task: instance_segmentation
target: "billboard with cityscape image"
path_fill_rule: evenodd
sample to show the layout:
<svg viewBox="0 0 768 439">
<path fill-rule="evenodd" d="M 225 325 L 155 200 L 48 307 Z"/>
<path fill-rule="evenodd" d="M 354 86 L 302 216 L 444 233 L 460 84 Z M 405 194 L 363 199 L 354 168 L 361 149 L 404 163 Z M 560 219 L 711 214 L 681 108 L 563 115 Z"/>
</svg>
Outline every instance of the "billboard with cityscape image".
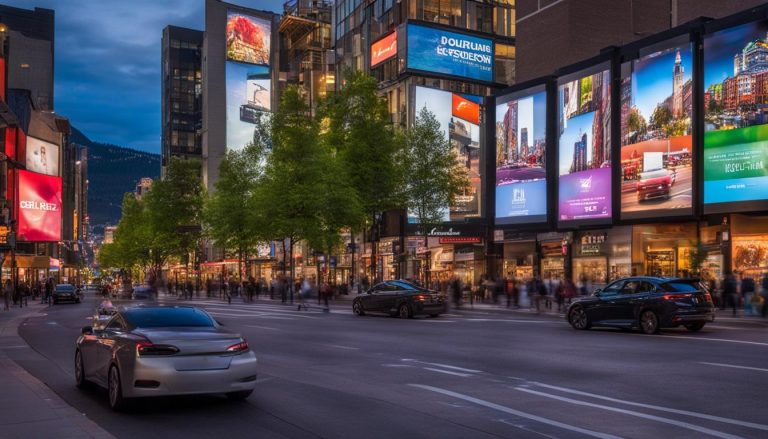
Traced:
<svg viewBox="0 0 768 439">
<path fill-rule="evenodd" d="M 606 69 L 593 74 L 571 75 L 558 81 L 558 117 L 559 121 L 558 152 L 558 218 L 559 222 L 576 221 L 600 222 L 610 219 L 612 214 L 611 193 L 611 140 L 610 136 L 611 106 L 610 71 L 606 64 Z"/>
<path fill-rule="evenodd" d="M 681 41 L 669 48 L 648 53 L 635 60 L 623 64 L 620 89 L 621 127 L 621 218 L 647 218 L 661 215 L 692 214 L 692 159 L 693 153 L 692 130 L 692 51 L 690 41 Z"/>
<path fill-rule="evenodd" d="M 546 143 L 546 102 L 547 94 L 544 85 L 510 95 L 498 97 L 496 101 L 496 140 L 495 213 L 496 225 L 545 222 L 547 218 Z"/>
<path fill-rule="evenodd" d="M 467 217 L 476 217 L 480 215 L 481 199 L 481 177 L 480 158 L 481 154 L 480 133 L 480 108 L 482 99 L 478 96 L 459 94 L 432 88 L 415 86 L 414 108 L 416 115 L 424 107 L 428 108 L 435 116 L 445 134 L 446 140 L 450 142 L 453 151 L 458 161 L 467 174 L 469 184 L 460 195 L 456 198 L 453 206 L 446 206 L 443 221 L 462 221 Z M 409 214 L 409 222 L 415 223 L 417 219 Z"/>
<path fill-rule="evenodd" d="M 261 114 L 271 111 L 271 81 L 269 68 L 264 66 L 258 66 L 230 61 L 226 61 L 226 143 L 227 149 L 240 150 L 252 141 L 257 120 Z"/>
<path fill-rule="evenodd" d="M 704 36 L 704 89 L 705 123 L 703 165 L 704 181 L 703 196 L 705 213 L 716 213 L 738 209 L 733 203 L 739 203 L 747 210 L 764 209 L 768 199 L 768 21 L 763 20 L 727 29 Z"/>
</svg>

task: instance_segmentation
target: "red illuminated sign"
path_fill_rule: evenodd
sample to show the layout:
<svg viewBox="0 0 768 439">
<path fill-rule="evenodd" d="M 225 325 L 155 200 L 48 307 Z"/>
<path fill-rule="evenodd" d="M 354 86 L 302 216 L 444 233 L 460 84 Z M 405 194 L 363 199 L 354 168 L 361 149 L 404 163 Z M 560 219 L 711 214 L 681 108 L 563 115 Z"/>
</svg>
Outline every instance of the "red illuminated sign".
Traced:
<svg viewBox="0 0 768 439">
<path fill-rule="evenodd" d="M 456 94 L 452 94 L 452 115 L 472 123 L 476 125 L 480 125 L 479 115 L 480 117 L 480 105 L 464 98 Z"/>
<path fill-rule="evenodd" d="M 18 194 L 16 206 L 18 210 L 18 239 L 25 241 L 57 241 L 61 240 L 62 198 L 62 179 L 58 177 L 39 174 L 23 170 L 18 170 Z"/>
<path fill-rule="evenodd" d="M 439 237 L 439 244 L 478 244 L 482 242 L 482 237 L 473 237 L 451 236 L 446 237 Z"/>
<path fill-rule="evenodd" d="M 373 43 L 371 47 L 371 67 L 373 67 L 397 54 L 397 33 L 396 31 Z"/>
</svg>

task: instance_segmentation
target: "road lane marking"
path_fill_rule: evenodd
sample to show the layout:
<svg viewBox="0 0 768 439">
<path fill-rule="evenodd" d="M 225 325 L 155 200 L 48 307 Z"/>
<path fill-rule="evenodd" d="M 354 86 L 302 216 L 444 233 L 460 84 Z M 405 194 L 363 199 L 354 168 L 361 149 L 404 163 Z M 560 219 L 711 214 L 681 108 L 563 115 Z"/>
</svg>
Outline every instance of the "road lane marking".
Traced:
<svg viewBox="0 0 768 439">
<path fill-rule="evenodd" d="M 482 322 L 502 322 L 521 323 L 525 323 L 550 324 L 554 323 L 559 324 L 563 323 L 559 321 L 532 320 L 518 319 L 501 319 L 479 318 L 469 318 L 465 321 Z"/>
<path fill-rule="evenodd" d="M 621 437 L 605 433 L 590 430 L 528 413 L 520 411 L 504 406 L 448 390 L 431 386 L 419 384 L 409 384 L 409 386 L 415 387 L 470 402 L 484 407 L 531 420 L 563 429 L 602 439 L 619 439 Z"/>
<path fill-rule="evenodd" d="M 536 382 L 530 382 L 529 384 L 554 390 L 560 391 L 564 393 L 569 393 L 622 404 L 678 414 L 708 420 L 761 430 L 768 431 L 768 425 L 760 424 L 712 415 L 660 406 L 623 400 L 567 388 Z"/>
<path fill-rule="evenodd" d="M 539 396 L 577 405 L 590 407 L 615 412 L 672 425 L 725 439 L 740 439 L 740 436 L 733 435 L 686 422 L 680 421 L 639 412 L 597 404 L 573 399 L 520 387 L 514 387 L 515 390 Z"/>
<path fill-rule="evenodd" d="M 248 327 L 261 329 L 270 330 L 279 331 L 282 329 L 265 326 L 255 325 L 244 325 L 242 326 Z"/>
<path fill-rule="evenodd" d="M 690 340 L 697 340 L 714 341 L 734 343 L 741 344 L 745 344 L 761 346 L 768 346 L 768 343 L 747 341 L 739 340 L 726 339 L 712 338 L 693 336 L 686 336 L 664 335 L 652 335 L 652 337 L 669 338 L 674 338 Z"/>
<path fill-rule="evenodd" d="M 762 372 L 768 372 L 768 369 L 762 368 L 744 366 L 728 364 L 718 363 L 702 362 L 698 362 L 701 364 L 721 367 L 734 368 L 741 369 L 759 371 Z"/>
<path fill-rule="evenodd" d="M 472 369 L 465 368 L 456 366 L 438 363 L 426 362 L 414 359 L 401 359 L 401 361 L 406 362 L 414 362 L 422 364 L 434 366 L 443 368 L 455 370 L 463 372 L 474 373 L 483 373 L 483 371 Z"/>
<path fill-rule="evenodd" d="M 445 370 L 435 368 L 427 367 L 422 367 L 423 369 L 436 372 L 452 375 L 456 376 L 467 377 L 472 376 L 471 374 L 465 373 L 456 372 Z"/>
<path fill-rule="evenodd" d="M 418 320 L 413 320 L 415 321 L 433 323 L 452 323 L 457 322 L 454 320 L 448 320 L 440 319 L 442 320 L 428 319 L 416 319 Z"/>
<path fill-rule="evenodd" d="M 361 348 L 339 345 L 331 344 L 327 344 L 326 346 L 340 349 L 351 350 L 358 350 Z"/>
<path fill-rule="evenodd" d="M 250 314 L 246 315 L 242 314 L 237 314 L 214 312 L 210 312 L 208 313 L 214 316 L 219 316 L 239 318 L 253 318 L 255 317 L 267 319 L 290 320 L 295 320 L 291 317 L 280 316 L 262 315 L 254 315 Z"/>
</svg>

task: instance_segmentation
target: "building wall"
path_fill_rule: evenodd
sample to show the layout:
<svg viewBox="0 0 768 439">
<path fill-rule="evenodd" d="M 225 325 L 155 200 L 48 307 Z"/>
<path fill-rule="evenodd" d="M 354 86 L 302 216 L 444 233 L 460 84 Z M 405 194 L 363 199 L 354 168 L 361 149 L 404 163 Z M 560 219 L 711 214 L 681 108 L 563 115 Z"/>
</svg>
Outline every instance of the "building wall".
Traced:
<svg viewBox="0 0 768 439">
<path fill-rule="evenodd" d="M 42 110 L 54 110 L 54 40 L 55 18 L 53 10 L 38 8 L 31 10 L 17 8 L 0 5 L 0 23 L 7 25 L 9 38 L 8 71 L 8 88 L 13 88 L 30 90 L 32 99 L 37 109 Z"/>
<path fill-rule="evenodd" d="M 516 80 L 520 82 L 553 73 L 556 69 L 597 55 L 601 49 L 613 45 L 622 45 L 670 28 L 702 16 L 720 18 L 765 3 L 764 0 L 517 0 L 517 49 Z"/>
<path fill-rule="evenodd" d="M 204 162 L 203 167 L 203 184 L 210 191 L 214 191 L 213 183 L 218 179 L 220 162 L 226 151 L 226 127 L 225 68 L 226 48 L 225 33 L 227 9 L 227 5 L 217 0 L 206 0 L 205 7 L 205 35 L 203 45 L 203 114 L 202 153 Z"/>
</svg>

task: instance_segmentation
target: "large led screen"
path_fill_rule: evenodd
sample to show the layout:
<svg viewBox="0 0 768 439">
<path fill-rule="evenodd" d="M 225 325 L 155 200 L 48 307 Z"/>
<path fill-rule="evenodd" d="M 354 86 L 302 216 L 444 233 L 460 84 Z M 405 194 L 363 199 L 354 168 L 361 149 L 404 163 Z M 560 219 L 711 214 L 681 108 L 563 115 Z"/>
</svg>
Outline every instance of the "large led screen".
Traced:
<svg viewBox="0 0 768 439">
<path fill-rule="evenodd" d="M 371 68 L 397 55 L 397 32 L 395 31 L 375 42 L 371 46 Z"/>
<path fill-rule="evenodd" d="M 493 82 L 494 54 L 493 41 L 489 39 L 415 24 L 407 24 L 407 68 L 423 71 L 489 82 Z"/>
<path fill-rule="evenodd" d="M 495 211 L 496 224 L 507 224 L 543 222 L 547 220 L 546 142 L 546 92 L 543 87 L 496 98 L 496 166 L 495 189 L 496 206 Z"/>
<path fill-rule="evenodd" d="M 233 11 L 228 11 L 226 27 L 226 54 L 228 60 L 261 65 L 270 65 L 271 35 L 271 22 L 265 19 L 259 18 Z"/>
<path fill-rule="evenodd" d="M 32 171 L 48 175 L 59 176 L 59 146 L 33 137 L 28 136 L 26 139 L 26 169 Z"/>
<path fill-rule="evenodd" d="M 262 114 L 271 110 L 271 82 L 269 69 L 266 67 L 226 61 L 226 120 L 227 148 L 235 150 L 242 149 L 253 140 L 256 121 Z"/>
<path fill-rule="evenodd" d="M 477 96 L 457 94 L 441 90 L 417 86 L 415 90 L 415 110 L 416 114 L 425 107 L 434 114 L 452 148 L 458 162 L 467 175 L 469 184 L 455 200 L 454 205 L 446 206 L 443 221 L 462 221 L 467 217 L 475 217 L 480 215 L 481 190 L 480 153 L 480 106 L 481 98 Z M 416 218 L 409 215 L 409 222 L 415 222 Z"/>
<path fill-rule="evenodd" d="M 761 21 L 728 29 L 706 36 L 704 40 L 704 84 L 705 124 L 703 163 L 705 213 L 732 211 L 738 206 L 723 204 L 738 202 L 747 210 L 766 207 L 768 195 L 768 22 Z"/>
<path fill-rule="evenodd" d="M 35 173 L 23 170 L 18 170 L 18 239 L 22 241 L 59 241 L 61 237 L 62 203 L 62 178 L 58 177 Z"/>
<path fill-rule="evenodd" d="M 572 221 L 599 222 L 611 218 L 612 211 L 611 196 L 611 150 L 610 127 L 611 114 L 610 95 L 610 69 L 587 75 L 573 75 L 559 80 L 558 93 L 559 136 L 558 141 L 558 173 L 559 177 L 558 206 L 559 222 Z"/>
<path fill-rule="evenodd" d="M 692 52 L 690 43 L 686 42 L 671 48 L 647 54 L 638 59 L 622 64 L 621 95 L 621 218 L 646 218 L 661 215 L 690 214 L 692 210 L 692 99 L 693 95 L 692 78 Z"/>
</svg>

